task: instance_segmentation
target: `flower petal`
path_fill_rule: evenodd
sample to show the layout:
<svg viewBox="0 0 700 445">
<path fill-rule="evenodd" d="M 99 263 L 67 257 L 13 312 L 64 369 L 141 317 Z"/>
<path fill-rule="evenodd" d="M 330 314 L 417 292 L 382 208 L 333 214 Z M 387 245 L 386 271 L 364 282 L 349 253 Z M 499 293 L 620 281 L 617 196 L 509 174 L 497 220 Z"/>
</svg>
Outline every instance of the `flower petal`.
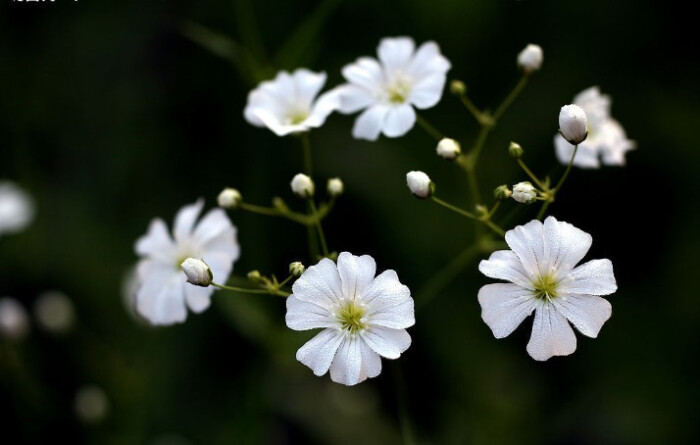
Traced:
<svg viewBox="0 0 700 445">
<path fill-rule="evenodd" d="M 408 101 L 419 109 L 426 109 L 435 106 L 441 99 L 446 79 L 446 75 L 441 73 L 437 73 L 425 77 L 414 85 L 409 96 Z"/>
<path fill-rule="evenodd" d="M 293 295 L 301 300 L 311 303 L 324 308 L 331 309 L 339 305 L 343 298 L 342 287 L 340 277 L 335 263 L 328 259 L 324 259 L 315 265 L 308 268 L 295 282 L 292 287 Z"/>
<path fill-rule="evenodd" d="M 294 71 L 292 75 L 294 87 L 294 92 L 293 99 L 295 103 L 304 104 L 310 107 L 316 97 L 323 87 L 326 81 L 326 72 L 315 73 L 307 69 L 301 68 Z"/>
<path fill-rule="evenodd" d="M 355 121 L 352 132 L 353 138 L 362 139 L 373 141 L 377 139 L 384 124 L 384 121 L 390 107 L 382 104 L 376 104 L 365 110 Z"/>
<path fill-rule="evenodd" d="M 342 74 L 349 82 L 365 89 L 371 94 L 375 94 L 379 92 L 383 84 L 384 78 L 382 67 L 376 59 L 366 57 L 357 59 L 354 64 L 350 64 L 343 67 Z"/>
<path fill-rule="evenodd" d="M 214 292 L 214 288 L 210 287 L 204 287 L 193 285 L 185 282 L 184 287 L 185 298 L 187 305 L 193 312 L 198 313 L 202 312 L 210 306 L 212 293 Z"/>
<path fill-rule="evenodd" d="M 439 46 L 434 42 L 430 41 L 422 44 L 417 50 L 410 63 L 409 73 L 413 79 L 417 82 L 421 81 L 427 76 L 434 74 L 445 74 L 451 67 L 450 63 L 440 52 Z"/>
<path fill-rule="evenodd" d="M 315 304 L 303 301 L 293 295 L 286 299 L 287 312 L 285 318 L 286 323 L 289 328 L 296 330 L 306 330 L 318 328 L 324 328 L 337 327 L 338 323 L 327 308 L 319 306 Z"/>
<path fill-rule="evenodd" d="M 289 134 L 303 132 L 308 130 L 308 126 L 301 124 L 287 124 L 281 122 L 281 117 L 265 109 L 260 108 L 256 108 L 253 112 L 261 122 L 278 136 L 284 136 Z"/>
<path fill-rule="evenodd" d="M 356 256 L 346 252 L 341 252 L 337 261 L 337 269 L 340 277 L 343 297 L 349 300 L 362 299 L 363 297 L 365 288 L 370 284 L 374 277 L 376 272 L 376 263 L 370 255 Z"/>
<path fill-rule="evenodd" d="M 142 256 L 146 256 L 166 262 L 172 258 L 175 246 L 164 221 L 160 218 L 156 218 L 151 221 L 146 235 L 140 237 L 135 244 L 135 250 L 138 255 Z"/>
<path fill-rule="evenodd" d="M 385 70 L 389 71 L 400 70 L 407 70 L 411 62 L 415 47 L 414 41 L 409 37 L 398 37 L 396 38 L 385 38 L 381 40 L 377 50 L 379 58 Z"/>
<path fill-rule="evenodd" d="M 175 218 L 173 230 L 173 234 L 176 242 L 180 243 L 190 237 L 195 223 L 204 205 L 204 200 L 200 198 L 193 204 L 185 206 L 179 210 Z"/>
<path fill-rule="evenodd" d="M 238 256 L 232 256 L 229 252 L 223 251 L 206 251 L 202 256 L 202 258 L 207 264 L 211 270 L 214 282 L 219 283 L 226 283 L 233 268 L 233 262 Z"/>
<path fill-rule="evenodd" d="M 536 311 L 530 340 L 527 346 L 527 351 L 533 359 L 540 361 L 546 360 L 553 356 L 558 356 L 569 355 L 576 350 L 577 343 L 575 335 L 572 328 L 562 314 L 557 311 L 554 305 L 544 303 L 540 303 Z"/>
<path fill-rule="evenodd" d="M 374 326 L 381 326 L 394 329 L 403 329 L 415 325 L 414 304 L 408 287 L 400 283 L 395 270 L 386 270 L 375 278 L 365 289 L 362 302 L 366 305 L 367 311 L 366 316 L 370 325 Z"/>
<path fill-rule="evenodd" d="M 385 358 L 394 359 L 398 358 L 411 344 L 411 337 L 405 329 L 392 329 L 373 326 L 360 334 L 361 337 L 373 351 Z"/>
<path fill-rule="evenodd" d="M 376 98 L 366 89 L 357 85 L 351 84 L 346 84 L 335 88 L 340 97 L 340 101 L 339 112 L 346 114 L 353 113 L 368 107 L 376 102 Z"/>
<path fill-rule="evenodd" d="M 335 89 L 325 93 L 320 96 L 313 106 L 310 114 L 302 124 L 312 128 L 320 127 L 325 121 L 328 116 L 334 111 L 340 108 L 342 97 L 341 95 L 342 91 Z"/>
<path fill-rule="evenodd" d="M 611 261 L 607 259 L 601 259 L 599 260 L 592 260 L 575 268 L 571 272 L 559 285 L 559 291 L 563 293 L 572 294 L 595 295 L 607 295 L 616 291 L 617 287 L 612 265 Z"/>
<path fill-rule="evenodd" d="M 509 281 L 517 284 L 522 287 L 527 287 L 531 286 L 531 282 L 519 258 L 513 251 L 508 250 L 494 251 L 490 256 L 488 260 L 482 260 L 479 264 L 479 270 L 487 277 Z"/>
<path fill-rule="evenodd" d="M 543 260 L 547 265 L 548 270 L 543 272 L 553 271 L 561 275 L 569 272 L 587 253 L 592 243 L 592 239 L 591 235 L 566 222 L 560 222 L 551 216 L 545 219 L 543 228 L 544 242 L 544 249 Z"/>
<path fill-rule="evenodd" d="M 478 293 L 478 300 L 482 309 L 481 315 L 483 320 L 491 329 L 496 338 L 504 338 L 514 331 L 522 322 L 526 318 L 532 313 L 536 306 L 536 300 L 533 296 L 531 291 L 514 284 L 508 283 L 495 283 L 482 286 Z"/>
<path fill-rule="evenodd" d="M 233 226 L 230 220 L 222 208 L 215 208 L 206 213 L 199 222 L 195 228 L 193 236 L 200 245 L 204 245 L 210 240 L 216 237 L 226 230 L 233 228 Z"/>
<path fill-rule="evenodd" d="M 572 165 L 587 169 L 600 167 L 600 163 L 598 159 L 598 151 L 594 144 L 588 139 L 580 143 Z M 569 163 L 574 150 L 574 146 L 570 144 L 559 134 L 554 137 L 555 151 L 559 162 L 566 166 Z"/>
<path fill-rule="evenodd" d="M 537 220 L 533 220 L 524 225 L 517 226 L 506 233 L 505 237 L 506 241 L 509 246 L 519 258 L 524 268 L 531 278 L 537 277 L 545 268 L 542 262 L 544 258 L 543 231 L 543 224 Z"/>
<path fill-rule="evenodd" d="M 389 137 L 400 137 L 407 133 L 413 126 L 416 120 L 416 114 L 412 107 L 408 104 L 404 103 L 397 106 L 390 107 L 382 127 L 383 134 Z"/>
<path fill-rule="evenodd" d="M 334 382 L 352 386 L 365 380 L 368 376 L 363 361 L 363 342 L 358 336 L 345 336 L 337 351 L 330 368 L 330 374 L 331 378 Z"/>
<path fill-rule="evenodd" d="M 167 325 L 185 321 L 187 315 L 187 311 L 185 306 L 184 289 L 185 281 L 178 273 L 163 281 L 161 279 L 150 276 L 143 280 L 140 288 L 137 293 L 137 311 L 153 325 Z"/>
<path fill-rule="evenodd" d="M 318 376 L 325 374 L 329 369 L 339 347 L 344 338 L 340 330 L 330 329 L 325 329 L 315 336 L 299 349 L 296 354 L 296 358 L 302 363 L 307 366 Z"/>
<path fill-rule="evenodd" d="M 596 338 L 604 323 L 610 318 L 612 311 L 611 304 L 606 300 L 600 297 L 592 295 L 579 295 L 571 294 L 562 296 L 553 301 L 559 311 L 583 334 L 589 337 Z"/>
</svg>

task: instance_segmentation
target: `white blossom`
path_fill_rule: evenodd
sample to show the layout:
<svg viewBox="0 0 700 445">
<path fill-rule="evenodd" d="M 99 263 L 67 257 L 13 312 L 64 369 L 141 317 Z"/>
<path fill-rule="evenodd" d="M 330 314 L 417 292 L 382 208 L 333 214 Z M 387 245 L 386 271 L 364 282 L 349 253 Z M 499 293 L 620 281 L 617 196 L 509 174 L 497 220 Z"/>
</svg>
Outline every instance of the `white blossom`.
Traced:
<svg viewBox="0 0 700 445">
<path fill-rule="evenodd" d="M 521 203 L 528 204 L 534 202 L 537 196 L 537 189 L 529 182 L 525 181 L 515 184 L 513 187 L 512 194 L 512 198 L 516 201 Z"/>
<path fill-rule="evenodd" d="M 431 189 L 431 180 L 429 176 L 425 173 L 421 171 L 412 171 L 406 174 L 407 185 L 412 194 L 417 197 L 422 198 L 426 198 L 430 196 L 432 192 Z"/>
<path fill-rule="evenodd" d="M 7 233 L 15 233 L 21 231 L 32 221 L 34 214 L 34 203 L 29 194 L 14 183 L 10 181 L 0 181 L 0 235 Z"/>
<path fill-rule="evenodd" d="M 315 189 L 312 179 L 308 176 L 301 173 L 295 175 L 290 183 L 291 188 L 293 192 L 300 197 L 307 198 L 313 196 Z"/>
<path fill-rule="evenodd" d="M 19 340 L 25 337 L 29 331 L 29 319 L 25 309 L 20 302 L 13 298 L 3 296 L 0 300 L 0 336 L 15 340 Z"/>
<path fill-rule="evenodd" d="M 579 146 L 573 164 L 581 168 L 599 168 L 601 164 L 615 166 L 622 166 L 626 164 L 625 156 L 628 151 L 636 148 L 635 142 L 628 139 L 624 130 L 620 124 L 610 116 L 610 109 L 611 101 L 609 96 L 601 94 L 599 88 L 595 86 L 583 91 L 574 97 L 573 103 L 579 106 L 585 111 L 588 122 L 587 128 L 588 136 Z M 568 164 L 574 151 L 574 146 L 567 142 L 561 135 L 557 134 L 554 139 L 556 156 L 562 164 Z"/>
<path fill-rule="evenodd" d="M 611 304 L 599 296 L 614 293 L 617 289 L 611 261 L 605 259 L 592 261 L 576 266 L 589 250 L 592 240 L 590 235 L 568 223 L 558 221 L 550 216 L 543 223 L 536 220 L 508 231 L 504 237 L 511 250 L 494 251 L 490 257 L 479 264 L 479 270 L 489 277 L 509 282 L 488 284 L 479 289 L 478 300 L 482 309 L 482 318 L 491 329 L 496 338 L 506 337 L 512 332 L 534 311 L 535 316 L 527 351 L 536 360 L 543 361 L 553 356 L 568 355 L 576 350 L 576 338 L 569 323 L 573 324 L 585 336 L 596 338 L 603 324 L 611 317 Z"/>
<path fill-rule="evenodd" d="M 426 109 L 434 106 L 440 101 L 446 80 L 446 73 L 451 67 L 450 63 L 440 52 L 438 45 L 434 42 L 426 42 L 416 50 L 414 40 L 408 37 L 383 38 L 379 44 L 377 50 L 379 60 L 368 57 L 362 57 L 342 69 L 342 74 L 349 83 L 338 87 L 341 97 L 341 104 L 339 111 L 346 114 L 365 110 L 355 121 L 352 133 L 356 139 L 376 140 L 382 132 L 386 137 L 398 137 L 407 133 L 413 126 L 416 120 L 416 114 L 413 108 Z"/>
<path fill-rule="evenodd" d="M 217 197 L 217 204 L 221 207 L 227 209 L 234 209 L 238 207 L 242 201 L 242 197 L 240 193 L 237 189 L 230 188 L 226 188 L 221 191 Z"/>
<path fill-rule="evenodd" d="M 341 105 L 337 92 L 327 92 L 316 98 L 326 81 L 326 73 L 315 73 L 301 67 L 291 74 L 285 71 L 279 72 L 273 81 L 263 81 L 258 87 L 249 93 L 247 104 L 244 111 L 244 116 L 247 121 L 255 126 L 266 127 L 280 137 L 288 134 L 304 132 L 322 126 L 328 116 Z"/>
<path fill-rule="evenodd" d="M 306 330 L 320 328 L 324 329 L 298 350 L 296 358 L 311 369 L 318 377 L 329 371 L 332 381 L 352 386 L 380 374 L 382 366 L 380 357 L 396 359 L 411 345 L 411 339 L 406 329 L 414 324 L 414 303 L 408 288 L 399 282 L 395 271 L 387 270 L 375 277 L 376 265 L 373 258 L 366 255 L 357 257 L 347 252 L 339 254 L 337 264 L 327 258 L 308 268 L 293 285 L 293 293 L 287 300 L 286 325 L 295 330 Z"/>
<path fill-rule="evenodd" d="M 449 138 L 442 138 L 438 143 L 436 149 L 437 155 L 445 159 L 455 159 L 461 152 L 461 148 L 459 143 L 453 139 Z"/>
<path fill-rule="evenodd" d="M 539 45 L 533 44 L 528 44 L 517 56 L 517 65 L 522 68 L 524 72 L 529 73 L 540 69 L 543 62 L 543 50 Z"/>
<path fill-rule="evenodd" d="M 203 260 L 192 258 L 186 258 L 181 264 L 182 269 L 187 278 L 187 282 L 199 286 L 207 287 L 212 283 L 213 275 L 211 270 L 207 264 Z"/>
<path fill-rule="evenodd" d="M 184 321 L 187 316 L 187 307 L 197 313 L 204 311 L 210 304 L 210 298 L 215 288 L 196 286 L 186 282 L 181 269 L 182 262 L 189 257 L 205 259 L 214 277 L 219 282 L 226 282 L 232 270 L 233 263 L 239 256 L 239 246 L 236 239 L 236 229 L 221 208 L 210 210 L 197 224 L 197 219 L 202 210 L 204 203 L 200 198 L 196 203 L 183 207 L 176 216 L 171 236 L 164 221 L 159 218 L 153 219 L 146 235 L 136 240 L 135 251 L 142 257 L 137 266 L 139 287 L 136 297 L 136 305 L 138 313 L 154 325 L 165 325 Z"/>
<path fill-rule="evenodd" d="M 49 291 L 41 294 L 34 304 L 33 311 L 37 324 L 45 330 L 57 334 L 61 334 L 70 330 L 74 324 L 75 318 L 75 310 L 72 302 L 68 296 L 61 292 L 57 291 Z"/>
<path fill-rule="evenodd" d="M 572 104 L 570 105 L 566 105 L 561 108 L 559 116 L 559 125 L 561 134 L 565 140 L 574 145 L 578 145 L 586 139 L 587 135 L 587 118 L 583 109 L 576 105 Z"/>
</svg>

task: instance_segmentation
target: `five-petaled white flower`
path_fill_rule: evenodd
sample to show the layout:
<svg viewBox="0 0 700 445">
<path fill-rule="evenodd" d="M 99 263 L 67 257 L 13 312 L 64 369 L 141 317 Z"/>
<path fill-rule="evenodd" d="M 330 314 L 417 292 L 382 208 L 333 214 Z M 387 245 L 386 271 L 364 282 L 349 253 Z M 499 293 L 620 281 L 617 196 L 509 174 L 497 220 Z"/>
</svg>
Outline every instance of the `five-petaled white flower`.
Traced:
<svg viewBox="0 0 700 445">
<path fill-rule="evenodd" d="M 583 91 L 574 97 L 573 103 L 583 109 L 587 118 L 588 137 L 580 143 L 572 165 L 582 168 L 599 168 L 601 164 L 621 166 L 625 165 L 625 156 L 627 151 L 637 148 L 635 142 L 628 139 L 624 130 L 620 124 L 610 116 L 610 108 L 611 102 L 609 96 L 601 94 L 598 87 L 594 86 Z M 559 161 L 564 164 L 568 164 L 573 153 L 574 146 L 565 140 L 561 135 L 557 134 L 554 139 L 556 155 Z"/>
<path fill-rule="evenodd" d="M 341 97 L 340 113 L 352 113 L 366 109 L 356 120 L 353 129 L 353 137 L 361 139 L 376 140 L 381 132 L 388 137 L 398 137 L 407 133 L 413 126 L 416 120 L 416 115 L 412 105 L 419 109 L 431 108 L 439 102 L 443 91 L 447 72 L 451 67 L 450 63 L 440 52 L 438 45 L 434 42 L 425 42 L 416 51 L 414 42 L 410 37 L 383 38 L 377 49 L 379 60 L 367 57 L 359 58 L 355 63 L 344 66 L 342 73 L 349 83 L 338 87 Z"/>
<path fill-rule="evenodd" d="M 337 265 L 329 259 L 323 259 L 317 264 L 308 268 L 293 285 L 293 293 L 287 300 L 286 325 L 295 330 L 306 330 L 318 328 L 324 329 L 298 350 L 296 358 L 311 369 L 318 377 L 329 371 L 332 381 L 352 386 L 380 374 L 382 366 L 380 356 L 394 360 L 411 345 L 411 339 L 406 329 L 414 324 L 414 303 L 408 288 L 399 282 L 396 271 L 387 270 L 375 277 L 376 265 L 373 258 L 366 255 L 358 257 L 344 251 L 338 258 Z"/>
<path fill-rule="evenodd" d="M 592 239 L 590 235 L 568 223 L 558 221 L 550 216 L 542 224 L 538 219 L 508 231 L 504 237 L 512 250 L 495 251 L 490 258 L 479 263 L 479 270 L 489 277 L 511 282 L 484 285 L 477 294 L 482 310 L 482 318 L 491 329 L 496 339 L 506 337 L 517 328 L 525 318 L 535 311 L 534 323 L 527 351 L 536 360 L 542 361 L 554 356 L 569 355 L 576 350 L 576 338 L 569 322 L 573 324 L 582 334 L 594 338 L 611 315 L 611 304 L 599 296 L 614 293 L 617 287 L 611 262 L 607 259 L 593 260 L 575 267 L 591 247 Z"/>
<path fill-rule="evenodd" d="M 139 314 L 155 325 L 165 325 L 184 321 L 187 316 L 187 307 L 194 312 L 203 312 L 210 304 L 210 297 L 214 291 L 214 287 L 202 287 L 187 283 L 181 267 L 182 262 L 189 257 L 200 258 L 206 261 L 216 281 L 221 283 L 226 281 L 239 254 L 239 246 L 236 239 L 236 229 L 221 208 L 210 210 L 196 225 L 195 223 L 205 203 L 200 199 L 196 203 L 185 206 L 175 216 L 172 238 L 163 219 L 157 218 L 152 221 L 146 235 L 138 239 L 135 245 L 136 252 L 142 257 L 137 266 L 137 271 L 139 286 L 136 296 L 136 307 Z"/>
<path fill-rule="evenodd" d="M 247 104 L 244 111 L 244 116 L 247 121 L 255 126 L 266 127 L 280 137 L 288 134 L 304 132 L 322 126 L 328 115 L 338 108 L 340 104 L 340 99 L 336 91 L 330 91 L 315 99 L 326 82 L 326 73 L 315 73 L 302 68 L 295 71 L 290 75 L 287 71 L 280 71 L 273 81 L 263 81 L 258 87 L 249 93 Z"/>
</svg>

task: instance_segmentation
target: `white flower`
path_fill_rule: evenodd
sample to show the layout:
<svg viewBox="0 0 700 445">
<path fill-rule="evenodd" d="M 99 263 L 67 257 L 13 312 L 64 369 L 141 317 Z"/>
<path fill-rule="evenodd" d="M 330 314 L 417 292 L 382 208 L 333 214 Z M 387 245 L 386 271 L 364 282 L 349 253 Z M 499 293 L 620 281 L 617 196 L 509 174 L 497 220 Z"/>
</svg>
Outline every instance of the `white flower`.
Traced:
<svg viewBox="0 0 700 445">
<path fill-rule="evenodd" d="M 303 198 L 307 198 L 313 196 L 314 192 L 314 184 L 310 177 L 301 173 L 297 173 L 293 178 L 290 184 L 292 191 L 298 196 Z"/>
<path fill-rule="evenodd" d="M 540 69 L 543 61 L 543 50 L 539 45 L 533 44 L 528 44 L 517 56 L 517 65 L 522 68 L 524 72 L 529 73 Z"/>
<path fill-rule="evenodd" d="M 39 296 L 34 305 L 34 315 L 38 325 L 47 331 L 58 334 L 64 333 L 70 330 L 74 324 L 75 316 L 75 312 L 72 301 L 63 293 L 58 291 L 48 291 Z"/>
<path fill-rule="evenodd" d="M 625 156 L 627 151 L 637 148 L 635 142 L 628 139 L 624 130 L 620 124 L 610 116 L 610 100 L 609 96 L 601 94 L 599 88 L 594 86 L 583 91 L 574 97 L 573 103 L 579 106 L 585 111 L 588 121 L 588 137 L 579 146 L 573 164 L 581 168 L 599 168 L 601 161 L 605 165 L 625 166 Z M 568 143 L 559 133 L 554 139 L 556 155 L 561 163 L 568 164 L 574 151 L 574 146 Z"/>
<path fill-rule="evenodd" d="M 196 203 L 183 207 L 175 217 L 172 237 L 162 219 L 157 218 L 152 221 L 146 235 L 138 239 L 135 245 L 136 252 L 142 257 L 137 266 L 138 280 L 140 284 L 136 297 L 137 312 L 154 325 L 165 325 L 184 321 L 187 316 L 187 307 L 198 313 L 208 308 L 214 288 L 197 286 L 187 283 L 179 265 L 188 257 L 203 258 L 209 266 L 215 279 L 219 282 L 225 283 L 239 254 L 239 246 L 236 239 L 236 230 L 222 209 L 218 208 L 210 211 L 195 225 L 197 219 L 205 203 L 200 199 Z"/>
<path fill-rule="evenodd" d="M 240 193 L 237 189 L 230 188 L 226 188 L 221 191 L 217 197 L 217 203 L 220 207 L 228 209 L 234 209 L 238 207 L 242 201 L 242 197 Z"/>
<path fill-rule="evenodd" d="M 202 260 L 191 258 L 186 258 L 181 264 L 182 269 L 187 278 L 187 282 L 198 286 L 207 287 L 212 283 L 213 277 L 212 271 L 206 263 Z"/>
<path fill-rule="evenodd" d="M 576 338 L 569 322 L 573 324 L 582 334 L 594 338 L 611 315 L 611 304 L 599 296 L 614 293 L 617 287 L 611 262 L 607 259 L 595 260 L 576 266 L 586 254 L 592 243 L 591 236 L 570 224 L 558 221 L 550 216 L 542 224 L 538 219 L 508 231 L 504 237 L 512 250 L 495 251 L 488 260 L 481 261 L 478 269 L 488 277 L 511 282 L 484 285 L 477 294 L 482 310 L 482 318 L 491 329 L 496 338 L 506 337 L 517 328 L 525 318 L 535 311 L 534 323 L 527 351 L 536 360 L 545 360 L 556 355 L 569 355 L 576 350 Z"/>
<path fill-rule="evenodd" d="M 29 331 L 29 320 L 26 311 L 20 302 L 13 298 L 8 297 L 4 297 L 0 299 L 0 336 L 15 340 L 19 340 L 25 337 Z"/>
<path fill-rule="evenodd" d="M 424 199 L 430 196 L 432 192 L 431 189 L 431 180 L 429 176 L 425 173 L 421 171 L 412 171 L 406 174 L 407 185 L 412 194 L 417 197 Z"/>
<path fill-rule="evenodd" d="M 445 159 L 455 159 L 461 152 L 461 148 L 459 143 L 453 139 L 449 138 L 442 138 L 438 143 L 436 149 L 437 155 Z"/>
<path fill-rule="evenodd" d="M 537 196 L 537 191 L 535 187 L 529 182 L 525 181 L 514 185 L 512 192 L 512 198 L 516 201 L 521 203 L 528 204 L 534 202 Z"/>
<path fill-rule="evenodd" d="M 24 229 L 31 221 L 34 215 L 34 204 L 29 194 L 20 188 L 15 183 L 8 181 L 0 181 L 0 236 L 4 233 L 15 233 Z"/>
<path fill-rule="evenodd" d="M 414 42 L 410 37 L 382 38 L 377 50 L 379 60 L 367 57 L 358 58 L 355 63 L 344 66 L 342 73 L 349 83 L 337 88 L 341 96 L 341 105 L 339 111 L 343 113 L 352 113 L 365 109 L 355 122 L 352 135 L 358 139 L 376 140 L 381 132 L 388 137 L 398 137 L 407 133 L 413 126 L 416 120 L 416 115 L 412 105 L 419 109 L 426 109 L 435 106 L 440 100 L 446 80 L 446 74 L 451 66 L 449 61 L 441 55 L 438 45 L 434 42 L 423 43 L 416 51 Z"/>
<path fill-rule="evenodd" d="M 344 191 L 344 184 L 340 178 L 330 178 L 327 183 L 327 191 L 330 197 L 337 197 L 341 195 Z"/>
<path fill-rule="evenodd" d="M 570 104 L 572 105 L 566 105 L 561 108 L 559 116 L 559 125 L 561 134 L 566 141 L 574 145 L 578 145 L 586 139 L 587 135 L 587 117 L 583 109 L 576 105 Z"/>
<path fill-rule="evenodd" d="M 308 268 L 293 285 L 293 293 L 287 300 L 286 325 L 295 330 L 306 330 L 318 328 L 324 329 L 297 351 L 296 358 L 311 369 L 318 377 L 329 371 L 332 381 L 352 386 L 380 374 L 382 366 L 380 356 L 390 359 L 396 359 L 411 345 L 411 339 L 406 329 L 414 324 L 414 303 L 408 288 L 400 283 L 394 270 L 387 270 L 375 277 L 376 267 L 374 259 L 369 256 L 355 256 L 347 252 L 339 254 L 337 265 L 329 259 L 323 259 L 317 264 Z"/>
<path fill-rule="evenodd" d="M 327 116 L 339 107 L 340 99 L 336 92 L 326 92 L 314 101 L 326 81 L 326 73 L 315 73 L 303 68 L 295 70 L 291 75 L 284 71 L 279 72 L 274 80 L 262 82 L 258 87 L 249 93 L 246 107 L 244 111 L 244 117 L 250 123 L 256 126 L 270 128 L 278 137 L 293 133 L 303 132 L 322 126 Z"/>
</svg>

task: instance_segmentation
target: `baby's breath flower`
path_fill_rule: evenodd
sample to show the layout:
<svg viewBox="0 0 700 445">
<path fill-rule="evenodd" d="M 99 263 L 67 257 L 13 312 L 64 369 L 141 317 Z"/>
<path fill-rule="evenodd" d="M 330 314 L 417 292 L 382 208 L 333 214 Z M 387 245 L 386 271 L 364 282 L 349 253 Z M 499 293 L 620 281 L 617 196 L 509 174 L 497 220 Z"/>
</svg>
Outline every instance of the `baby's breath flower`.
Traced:
<svg viewBox="0 0 700 445">
<path fill-rule="evenodd" d="M 314 195 L 314 184 L 310 177 L 304 174 L 300 173 L 294 176 L 290 184 L 291 188 L 294 193 L 300 197 L 304 198 L 308 198 Z"/>
<path fill-rule="evenodd" d="M 5 233 L 14 233 L 19 232 L 25 228 L 32 220 L 34 215 L 34 203 L 29 194 L 14 183 L 9 181 L 0 181 L 0 236 Z"/>
<path fill-rule="evenodd" d="M 576 105 L 572 104 L 570 105 L 566 105 L 561 108 L 559 116 L 559 122 L 560 132 L 566 141 L 573 145 L 578 145 L 586 139 L 587 133 L 587 118 L 583 109 Z"/>
<path fill-rule="evenodd" d="M 340 178 L 330 178 L 327 183 L 327 192 L 329 196 L 333 197 L 337 197 L 343 194 L 344 190 L 344 184 Z"/>
<path fill-rule="evenodd" d="M 187 278 L 187 282 L 198 286 L 207 287 L 212 283 L 213 277 L 212 271 L 207 264 L 203 260 L 192 258 L 187 258 L 181 263 L 181 267 L 184 273 Z"/>
<path fill-rule="evenodd" d="M 436 149 L 437 155 L 445 159 L 455 159 L 461 152 L 461 148 L 459 143 L 453 139 L 449 138 L 442 138 L 438 143 Z"/>
<path fill-rule="evenodd" d="M 430 177 L 425 173 L 421 171 L 412 171 L 406 174 L 407 185 L 412 194 L 417 197 L 424 199 L 429 197 L 432 193 L 432 183 Z"/>
<path fill-rule="evenodd" d="M 289 268 L 289 274 L 295 277 L 299 277 L 305 270 L 305 267 L 301 262 L 297 261 L 295 262 L 290 263 Z"/>
<path fill-rule="evenodd" d="M 515 201 L 526 204 L 529 204 L 535 201 L 537 196 L 537 189 L 529 182 L 526 181 L 513 185 L 512 196 Z"/>
<path fill-rule="evenodd" d="M 541 46 L 534 44 L 528 44 L 518 55 L 517 60 L 518 66 L 526 73 L 530 73 L 539 70 L 543 61 L 543 52 Z"/>
<path fill-rule="evenodd" d="M 231 188 L 226 188 L 220 192 L 217 198 L 217 202 L 220 207 L 227 209 L 234 209 L 238 207 L 242 201 L 242 197 L 240 193 L 237 189 Z"/>
<path fill-rule="evenodd" d="M 13 298 L 3 296 L 0 300 L 0 336 L 15 340 L 19 340 L 25 337 L 29 331 L 29 319 L 26 311 L 20 302 Z"/>
</svg>

